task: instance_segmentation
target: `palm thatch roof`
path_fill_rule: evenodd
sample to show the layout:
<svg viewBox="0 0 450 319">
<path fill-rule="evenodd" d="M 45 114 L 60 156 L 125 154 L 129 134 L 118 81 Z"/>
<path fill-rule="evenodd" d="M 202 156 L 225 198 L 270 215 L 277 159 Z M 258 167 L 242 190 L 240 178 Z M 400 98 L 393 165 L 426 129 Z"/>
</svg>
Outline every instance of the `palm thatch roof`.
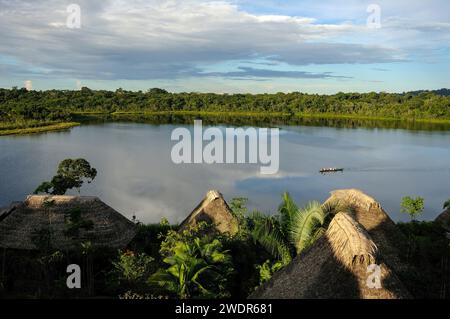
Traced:
<svg viewBox="0 0 450 319">
<path fill-rule="evenodd" d="M 270 281 L 255 291 L 249 298 L 278 298 L 291 299 L 342 298 L 347 299 L 351 298 L 378 299 L 408 298 L 412 297 L 397 276 L 397 266 L 398 258 L 394 258 L 395 253 L 391 246 L 398 244 L 397 242 L 387 244 L 390 239 L 398 235 L 396 229 L 392 229 L 390 225 L 396 226 L 374 199 L 357 190 L 340 190 L 333 193 L 326 203 L 334 203 L 338 200 L 340 205 L 353 207 L 351 212 L 339 212 L 333 218 L 324 236 L 317 240 L 311 247 L 300 254 L 287 266 L 273 275 Z M 376 268 L 367 268 L 372 265 L 378 265 L 380 272 L 379 283 L 382 285 L 378 288 L 367 282 L 372 280 Z M 388 253 L 389 258 L 385 258 L 384 251 Z"/>
<path fill-rule="evenodd" d="M 404 235 L 400 232 L 395 224 L 382 207 L 380 203 L 368 195 L 357 189 L 344 189 L 332 191 L 325 204 L 338 204 L 338 206 L 344 206 L 349 207 L 355 220 L 363 226 L 377 245 L 380 252 L 387 263 L 400 275 L 408 273 L 410 270 L 407 265 L 400 260 L 400 256 L 407 251 L 407 240 Z"/>
<path fill-rule="evenodd" d="M 442 228 L 448 232 L 450 232 L 450 208 L 449 208 L 443 212 L 435 219 L 435 223 L 436 223 L 442 227 Z"/>
<path fill-rule="evenodd" d="M 238 223 L 231 210 L 220 192 L 213 190 L 209 190 L 204 198 L 199 204 L 180 225 L 179 231 L 182 231 L 191 227 L 194 227 L 201 222 L 205 222 L 212 225 L 212 230 L 221 234 L 228 233 L 226 234 L 234 235 L 238 230 Z"/>
<path fill-rule="evenodd" d="M 137 231 L 136 226 L 122 215 L 95 197 L 53 196 L 45 196 L 33 195 L 27 197 L 25 201 L 13 204 L 2 212 L 0 219 L 0 247 L 9 249 L 30 250 L 41 249 L 40 243 L 45 239 L 53 249 L 67 250 L 78 248 L 81 242 L 90 241 L 93 247 L 123 248 L 133 239 Z M 78 221 L 72 220 L 74 212 L 79 216 Z M 72 225 L 72 233 L 67 232 Z M 77 221 L 81 227 L 77 228 Z M 79 222 L 84 221 L 84 226 Z"/>
</svg>

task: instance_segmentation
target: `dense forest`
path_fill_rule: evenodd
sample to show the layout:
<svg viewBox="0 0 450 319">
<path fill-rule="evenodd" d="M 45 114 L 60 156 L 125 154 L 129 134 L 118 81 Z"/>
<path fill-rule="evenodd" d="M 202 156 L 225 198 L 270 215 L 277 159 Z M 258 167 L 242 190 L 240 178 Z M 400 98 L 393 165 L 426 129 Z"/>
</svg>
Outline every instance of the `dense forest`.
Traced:
<svg viewBox="0 0 450 319">
<path fill-rule="evenodd" d="M 126 112 L 158 112 L 189 111 L 200 112 L 204 111 L 215 112 L 257 112 L 266 113 L 273 112 L 289 114 L 328 114 L 358 116 L 412 119 L 450 119 L 450 96 L 434 91 L 413 92 L 400 94 L 386 93 L 338 93 L 334 95 L 323 95 L 299 93 L 300 92 L 269 94 L 231 94 L 195 93 L 170 93 L 162 89 L 153 88 L 146 92 L 138 91 L 127 91 L 120 89 L 114 91 L 94 90 L 84 87 L 78 91 L 60 90 L 38 91 L 28 91 L 24 88 L 0 89 L 0 126 L 6 123 L 41 122 L 66 122 L 71 120 L 74 113 L 93 112 L 103 113 Z"/>
</svg>

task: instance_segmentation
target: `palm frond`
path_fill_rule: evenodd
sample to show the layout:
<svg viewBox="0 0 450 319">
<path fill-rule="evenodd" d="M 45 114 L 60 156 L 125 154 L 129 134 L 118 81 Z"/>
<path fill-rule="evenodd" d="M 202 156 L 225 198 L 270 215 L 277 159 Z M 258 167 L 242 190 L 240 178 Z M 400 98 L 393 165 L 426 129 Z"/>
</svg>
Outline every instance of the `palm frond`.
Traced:
<svg viewBox="0 0 450 319">
<path fill-rule="evenodd" d="M 293 216 L 297 213 L 298 209 L 298 207 L 288 192 L 285 192 L 282 196 L 282 202 L 279 207 L 278 211 L 280 215 L 281 219 L 281 222 L 282 230 L 287 231 L 290 227 L 292 220 Z"/>
<path fill-rule="evenodd" d="M 287 244 L 283 235 L 280 230 L 280 226 L 274 218 L 269 217 L 265 217 L 265 218 L 256 222 L 254 228 L 251 233 L 253 239 L 266 249 L 271 255 L 282 260 L 283 264 L 287 264 L 291 261 L 291 257 L 290 250 Z"/>
<path fill-rule="evenodd" d="M 305 208 L 299 209 L 297 213 L 293 217 L 290 229 L 291 240 L 296 249 L 297 254 L 299 254 L 305 249 L 311 245 L 317 237 L 319 235 L 316 235 L 317 231 L 324 223 L 326 215 L 322 208 L 320 203 L 316 202 L 310 202 Z"/>
</svg>

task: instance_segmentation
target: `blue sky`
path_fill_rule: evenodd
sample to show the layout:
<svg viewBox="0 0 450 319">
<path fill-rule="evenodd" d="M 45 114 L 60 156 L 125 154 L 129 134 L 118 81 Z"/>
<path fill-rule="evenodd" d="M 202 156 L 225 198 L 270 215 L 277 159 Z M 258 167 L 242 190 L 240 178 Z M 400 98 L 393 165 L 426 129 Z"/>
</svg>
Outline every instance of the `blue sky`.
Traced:
<svg viewBox="0 0 450 319">
<path fill-rule="evenodd" d="M 34 89 L 74 89 L 85 86 L 95 89 L 116 89 L 145 90 L 152 87 L 161 87 L 173 92 L 192 91 L 225 93 L 246 92 L 252 93 L 301 91 L 311 93 L 361 92 L 376 91 L 399 92 L 411 90 L 450 87 L 450 3 L 446 0 L 411 1 L 369 0 L 299 1 L 251 0 L 208 1 L 198 0 L 105 0 L 101 1 L 75 0 L 66 1 L 56 0 L 0 0 L 0 87 L 24 86 L 24 81 L 31 81 Z M 72 3 L 78 4 L 81 10 L 81 27 L 76 29 L 67 28 L 66 21 L 68 16 L 67 7 Z M 367 9 L 370 4 L 377 4 L 381 10 L 380 28 L 368 28 L 367 21 L 370 14 Z"/>
</svg>

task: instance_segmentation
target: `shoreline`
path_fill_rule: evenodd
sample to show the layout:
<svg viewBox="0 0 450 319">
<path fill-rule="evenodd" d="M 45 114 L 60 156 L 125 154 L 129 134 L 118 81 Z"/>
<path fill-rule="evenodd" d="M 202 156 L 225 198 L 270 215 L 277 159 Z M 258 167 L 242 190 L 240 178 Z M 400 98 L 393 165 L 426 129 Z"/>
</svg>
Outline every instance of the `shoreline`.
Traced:
<svg viewBox="0 0 450 319">
<path fill-rule="evenodd" d="M 231 112 L 217 111 L 118 111 L 114 112 L 73 112 L 74 115 L 109 115 L 113 116 L 130 115 L 159 116 L 157 115 L 183 115 L 218 116 L 226 116 L 235 117 L 239 116 L 248 117 L 281 117 L 304 118 L 342 119 L 355 120 L 368 120 L 387 121 L 410 122 L 433 123 L 450 124 L 450 119 L 430 118 L 402 118 L 377 116 L 359 115 L 349 114 L 327 113 L 299 113 L 277 112 L 254 112 L 250 111 L 246 112 L 240 111 Z"/>
<path fill-rule="evenodd" d="M 41 133 L 55 131 L 66 130 L 73 127 L 81 125 L 81 123 L 75 122 L 63 122 L 61 123 L 34 127 L 24 128 L 19 128 L 3 130 L 0 130 L 0 136 L 23 135 Z"/>
<path fill-rule="evenodd" d="M 298 113 L 276 112 L 246 112 L 238 111 L 234 112 L 212 111 L 127 111 L 105 112 L 72 112 L 71 114 L 77 116 L 110 116 L 114 117 L 127 116 L 146 116 L 150 117 L 155 116 L 179 115 L 192 116 L 218 117 L 222 116 L 233 117 L 264 118 L 286 118 L 299 119 L 303 118 L 324 119 L 362 120 L 371 121 L 408 123 L 441 124 L 450 124 L 450 119 L 416 118 L 402 118 L 375 116 L 327 113 Z M 12 128 L 0 130 L 0 136 L 22 135 L 64 130 L 77 126 L 82 125 L 82 121 L 76 122 L 67 122 L 55 123 L 48 125 L 24 128 Z"/>
</svg>

